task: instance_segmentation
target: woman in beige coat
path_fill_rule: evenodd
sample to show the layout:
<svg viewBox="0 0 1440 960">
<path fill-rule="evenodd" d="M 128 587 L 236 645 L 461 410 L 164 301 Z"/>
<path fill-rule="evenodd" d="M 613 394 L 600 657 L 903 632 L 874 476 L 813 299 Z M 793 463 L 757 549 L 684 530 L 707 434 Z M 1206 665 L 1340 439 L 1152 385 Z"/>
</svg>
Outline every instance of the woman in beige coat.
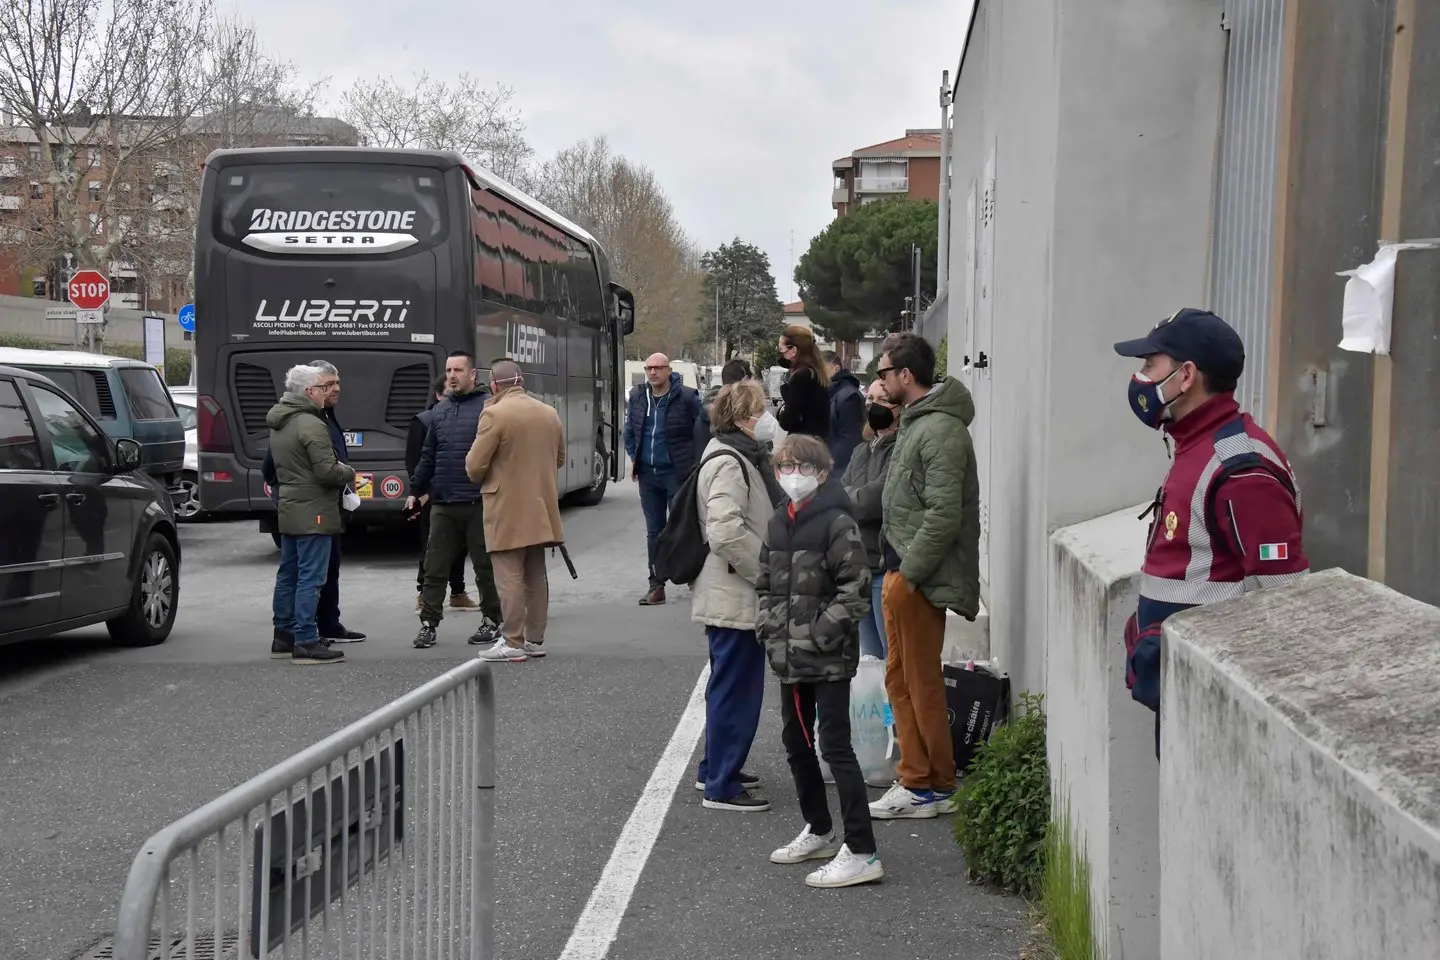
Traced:
<svg viewBox="0 0 1440 960">
<path fill-rule="evenodd" d="M 759 779 L 741 772 L 757 731 L 764 695 L 766 660 L 764 650 L 756 636 L 758 601 L 754 585 L 759 575 L 759 556 L 765 530 L 782 496 L 763 442 L 775 436 L 775 418 L 766 411 L 763 392 L 756 381 L 741 381 L 723 387 L 710 408 L 712 437 L 699 462 L 696 492 L 698 517 L 710 552 L 693 587 L 692 619 L 705 625 L 711 664 L 706 696 L 706 745 L 696 786 L 704 791 L 705 808 L 754 813 L 769 809 L 769 802 L 751 793 Z"/>
</svg>

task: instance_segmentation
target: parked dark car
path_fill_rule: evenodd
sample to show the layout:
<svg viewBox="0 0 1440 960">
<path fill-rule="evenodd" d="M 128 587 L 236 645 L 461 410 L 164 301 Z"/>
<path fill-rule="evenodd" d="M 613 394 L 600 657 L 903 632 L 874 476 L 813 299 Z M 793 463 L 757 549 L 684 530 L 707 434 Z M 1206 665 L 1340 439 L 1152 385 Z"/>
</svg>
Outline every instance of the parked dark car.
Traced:
<svg viewBox="0 0 1440 960">
<path fill-rule="evenodd" d="M 131 438 L 142 447 L 142 467 L 175 495 L 180 492 L 186 443 L 183 422 L 157 369 L 141 360 L 75 351 L 57 351 L 0 347 L 0 365 L 19 367 L 49 378 L 83 407 L 111 439 Z"/>
<path fill-rule="evenodd" d="M 141 445 L 131 438 L 111 440 L 84 408 L 47 377 L 19 368 L 0 365 L 0 562 L 0 646 L 103 622 L 114 640 L 125 645 L 152 645 L 167 639 L 174 624 L 180 592 L 180 552 L 175 515 L 168 492 L 141 467 Z"/>
</svg>

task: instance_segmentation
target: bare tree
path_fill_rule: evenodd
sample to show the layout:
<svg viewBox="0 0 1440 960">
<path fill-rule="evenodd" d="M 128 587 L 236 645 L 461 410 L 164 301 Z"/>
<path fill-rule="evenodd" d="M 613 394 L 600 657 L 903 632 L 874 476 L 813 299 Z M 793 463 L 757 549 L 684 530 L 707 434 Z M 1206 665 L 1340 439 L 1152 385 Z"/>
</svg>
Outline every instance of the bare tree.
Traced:
<svg viewBox="0 0 1440 960">
<path fill-rule="evenodd" d="M 413 88 L 405 88 L 392 78 L 358 81 L 341 98 L 341 117 L 359 131 L 362 144 L 377 147 L 456 150 L 507 179 L 518 176 L 534 152 L 524 137 L 524 126 L 518 108 L 513 105 L 513 89 L 502 85 L 487 87 L 469 74 L 461 74 L 453 85 L 431 77 L 428 73 L 420 73 Z"/>
<path fill-rule="evenodd" d="M 146 158 L 178 138 L 204 99 L 204 58 L 195 54 L 209 43 L 213 0 L 15 0 L 0 6 L 0 105 L 16 128 L 9 139 L 25 144 L 24 165 L 30 179 L 30 216 L 24 241 L 33 259 L 51 263 L 53 280 L 62 280 L 63 266 L 107 267 L 121 246 L 126 233 L 144 225 L 106 215 L 104 201 L 146 190 L 138 176 Z"/>
<path fill-rule="evenodd" d="M 27 262 L 48 272 L 52 292 L 61 287 L 69 271 L 81 267 L 128 270 L 147 284 L 186 277 L 191 270 L 199 162 L 214 145 L 265 145 L 303 120 L 311 122 L 317 88 L 296 83 L 294 68 L 265 56 L 252 27 L 238 20 L 216 21 L 212 0 L 20 0 L 0 6 L 0 108 L 9 118 L 3 139 L 19 152 L 12 159 L 30 185 L 19 226 L 0 231 L 0 241 L 19 246 Z"/>
<path fill-rule="evenodd" d="M 697 315 L 704 279 L 698 250 L 682 230 L 669 200 L 652 171 L 613 152 L 604 136 L 567 147 L 524 179 L 525 187 L 542 201 L 592 232 L 605 248 L 617 278 L 635 293 L 637 304 L 636 331 L 627 344 L 627 352 L 640 356 L 658 349 L 679 356 L 698 333 Z"/>
</svg>

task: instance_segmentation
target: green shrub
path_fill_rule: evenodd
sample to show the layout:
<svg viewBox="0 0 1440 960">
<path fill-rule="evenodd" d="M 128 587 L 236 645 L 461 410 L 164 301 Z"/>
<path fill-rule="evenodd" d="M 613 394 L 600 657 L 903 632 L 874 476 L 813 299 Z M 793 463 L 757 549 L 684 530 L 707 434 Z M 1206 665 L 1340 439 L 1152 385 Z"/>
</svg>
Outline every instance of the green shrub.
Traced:
<svg viewBox="0 0 1440 960">
<path fill-rule="evenodd" d="M 1083 845 L 1076 837 L 1067 801 L 1050 824 L 1045 853 L 1045 864 L 1041 894 L 1041 907 L 1046 928 L 1059 960 L 1092 960 L 1095 956 L 1090 895 L 1090 868 Z"/>
<path fill-rule="evenodd" d="M 1046 753 L 1043 696 L 1021 692 L 1016 714 L 993 733 L 989 741 L 981 744 L 959 791 L 959 804 L 953 827 L 954 837 L 964 856 L 970 877 L 1032 899 L 1040 892 L 1045 869 L 1046 842 L 1050 815 L 1050 793 Z"/>
</svg>

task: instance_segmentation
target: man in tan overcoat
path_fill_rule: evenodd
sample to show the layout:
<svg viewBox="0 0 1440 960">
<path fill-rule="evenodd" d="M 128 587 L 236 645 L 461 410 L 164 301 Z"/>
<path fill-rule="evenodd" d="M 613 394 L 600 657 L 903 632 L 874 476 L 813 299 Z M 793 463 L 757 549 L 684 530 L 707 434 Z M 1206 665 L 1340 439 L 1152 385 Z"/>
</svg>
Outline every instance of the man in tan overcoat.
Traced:
<svg viewBox="0 0 1440 960">
<path fill-rule="evenodd" d="M 487 402 L 464 466 L 471 481 L 482 485 L 485 544 L 490 555 L 503 616 L 502 636 L 492 645 L 478 655 L 488 661 L 517 662 L 545 656 L 544 644 L 549 598 L 545 548 L 564 542 L 556 475 L 565 458 L 564 428 L 556 409 L 527 394 L 519 365 L 510 359 L 492 360 L 490 375 L 493 397 Z"/>
</svg>

